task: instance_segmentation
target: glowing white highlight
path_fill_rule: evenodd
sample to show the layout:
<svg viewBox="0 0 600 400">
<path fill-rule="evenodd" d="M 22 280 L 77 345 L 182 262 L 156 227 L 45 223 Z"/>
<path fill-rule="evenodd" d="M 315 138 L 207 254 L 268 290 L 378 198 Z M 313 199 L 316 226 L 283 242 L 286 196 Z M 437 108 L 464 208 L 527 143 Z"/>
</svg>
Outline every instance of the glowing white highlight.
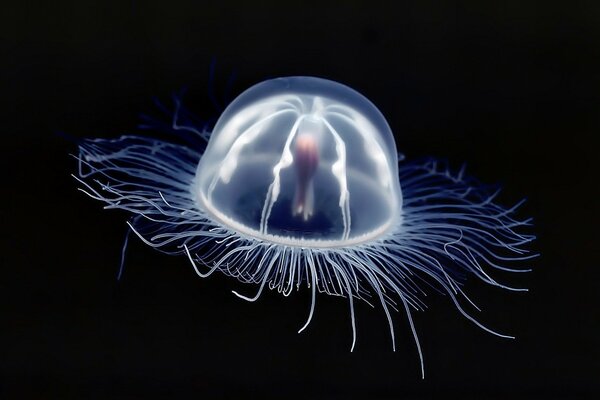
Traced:
<svg viewBox="0 0 600 400">
<path fill-rule="evenodd" d="M 342 240 L 347 240 L 350 233 L 351 215 L 350 217 L 349 193 L 347 185 L 346 156 L 346 147 L 343 140 L 337 132 L 325 118 L 323 122 L 328 128 L 334 137 L 336 145 L 336 151 L 338 155 L 338 159 L 332 166 L 332 172 L 338 181 L 340 188 L 340 193 L 339 206 L 340 206 L 343 219 L 344 230 L 342 236 Z"/>
<path fill-rule="evenodd" d="M 280 160 L 273 168 L 273 182 L 270 184 L 263 208 L 260 225 L 260 230 L 263 234 L 267 232 L 268 220 L 273 206 L 277 200 L 280 192 L 280 173 L 282 169 L 290 166 L 293 162 L 293 156 L 290 150 L 291 144 L 298 130 L 298 127 L 304 118 L 304 116 L 300 116 L 295 122 L 288 135 Z"/>
</svg>

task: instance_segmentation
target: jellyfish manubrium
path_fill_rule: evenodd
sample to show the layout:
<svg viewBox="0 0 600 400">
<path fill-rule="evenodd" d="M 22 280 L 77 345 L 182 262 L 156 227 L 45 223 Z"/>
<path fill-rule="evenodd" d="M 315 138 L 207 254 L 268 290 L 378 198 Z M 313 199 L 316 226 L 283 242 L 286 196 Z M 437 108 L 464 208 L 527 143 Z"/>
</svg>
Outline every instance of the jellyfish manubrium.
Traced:
<svg viewBox="0 0 600 400">
<path fill-rule="evenodd" d="M 308 326 L 314 313 L 317 292 L 346 298 L 349 304 L 353 351 L 356 341 L 354 302 L 358 300 L 381 305 L 389 324 L 392 346 L 395 350 L 395 336 L 391 310 L 405 312 L 420 356 L 421 372 L 424 376 L 423 358 L 411 312 L 425 309 L 423 298 L 428 288 L 447 294 L 460 313 L 484 330 L 502 337 L 511 337 L 488 329 L 471 316 L 467 308 L 478 308 L 462 290 L 469 276 L 508 290 L 523 290 L 504 285 L 491 278 L 494 270 L 523 272 L 506 264 L 536 256 L 523 247 L 535 238 L 520 231 L 531 220 L 517 220 L 513 215 L 519 204 L 507 209 L 493 202 L 496 195 L 465 175 L 463 169 L 455 173 L 434 160 L 400 163 L 393 134 L 385 118 L 369 100 L 349 87 L 333 81 L 312 77 L 288 77 L 264 81 L 245 91 L 225 109 L 211 132 L 180 121 L 180 105 L 177 101 L 170 128 L 171 132 L 188 134 L 190 146 L 141 136 L 123 136 L 115 140 L 85 139 L 79 145 L 79 171 L 76 178 L 82 185 L 81 190 L 110 207 L 130 211 L 129 228 L 146 244 L 164 252 L 186 256 L 198 275 L 204 278 L 217 271 L 258 286 L 252 297 L 233 292 L 243 300 L 256 301 L 266 287 L 287 295 L 305 285 L 312 293 L 308 317 L 299 332 Z"/>
</svg>

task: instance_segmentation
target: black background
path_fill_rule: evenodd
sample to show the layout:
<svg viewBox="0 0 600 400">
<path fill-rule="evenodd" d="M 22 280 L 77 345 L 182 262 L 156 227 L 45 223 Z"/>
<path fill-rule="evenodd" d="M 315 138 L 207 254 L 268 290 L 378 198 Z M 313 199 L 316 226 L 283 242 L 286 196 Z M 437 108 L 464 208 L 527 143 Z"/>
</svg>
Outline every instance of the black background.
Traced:
<svg viewBox="0 0 600 400">
<path fill-rule="evenodd" d="M 123 1 L 114 3 L 73 1 L 3 6 L 0 19 L 1 45 L 2 222 L 0 296 L 0 397 L 148 398 L 193 396 L 199 398 L 423 398 L 461 395 L 466 398 L 571 398 L 591 396 L 598 389 L 599 361 L 598 170 L 594 158 L 598 150 L 599 10 L 597 4 L 514 2 L 446 2 L 428 1 L 387 3 L 350 1 L 337 4 L 317 2 L 207 2 Z M 188 86 L 187 106 L 203 119 L 216 116 L 208 97 L 209 65 L 216 59 L 215 92 L 222 95 L 229 77 L 235 73 L 233 95 L 262 80 L 282 75 L 315 75 L 343 82 L 367 96 L 381 109 L 395 133 L 398 148 L 410 158 L 428 155 L 445 158 L 457 169 L 466 160 L 470 173 L 485 181 L 506 186 L 499 200 L 507 204 L 529 198 L 519 216 L 534 216 L 540 258 L 531 263 L 534 272 L 520 276 L 497 275 L 507 283 L 531 288 L 529 293 L 509 293 L 472 280 L 466 287 L 482 308 L 481 321 L 501 331 L 517 335 L 515 342 L 490 336 L 459 316 L 446 298 L 435 294 L 428 299 L 429 311 L 414 315 L 425 355 L 426 379 L 421 381 L 417 353 L 403 314 L 396 315 L 397 351 L 393 354 L 382 310 L 357 307 L 358 341 L 355 352 L 350 354 L 351 332 L 346 301 L 320 295 L 312 324 L 302 335 L 295 334 L 309 312 L 309 290 L 303 289 L 287 298 L 271 291 L 251 305 L 230 294 L 232 288 L 249 294 L 256 290 L 219 275 L 199 280 L 184 258 L 163 256 L 132 240 L 122 282 L 115 281 L 127 215 L 104 210 L 77 190 L 73 178 L 75 145 L 57 133 L 62 131 L 76 137 L 112 137 L 135 131 L 139 112 L 153 113 L 152 96 L 168 101 L 172 92 Z"/>
</svg>

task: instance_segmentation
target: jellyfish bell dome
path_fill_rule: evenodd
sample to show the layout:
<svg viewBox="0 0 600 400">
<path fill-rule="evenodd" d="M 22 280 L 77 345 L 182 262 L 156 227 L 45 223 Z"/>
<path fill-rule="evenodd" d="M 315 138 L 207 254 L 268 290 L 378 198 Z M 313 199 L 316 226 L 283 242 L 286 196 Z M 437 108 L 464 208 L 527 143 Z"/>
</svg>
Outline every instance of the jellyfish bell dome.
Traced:
<svg viewBox="0 0 600 400">
<path fill-rule="evenodd" d="M 200 161 L 196 173 L 193 195 L 199 207 L 224 226 L 241 234 L 286 245 L 304 247 L 324 247 L 345 246 L 377 239 L 398 224 L 401 217 L 402 195 L 398 179 L 396 146 L 389 126 L 380 111 L 363 95 L 340 83 L 315 77 L 286 77 L 264 81 L 246 90 L 227 107 L 215 125 L 205 152 Z"/>
</svg>

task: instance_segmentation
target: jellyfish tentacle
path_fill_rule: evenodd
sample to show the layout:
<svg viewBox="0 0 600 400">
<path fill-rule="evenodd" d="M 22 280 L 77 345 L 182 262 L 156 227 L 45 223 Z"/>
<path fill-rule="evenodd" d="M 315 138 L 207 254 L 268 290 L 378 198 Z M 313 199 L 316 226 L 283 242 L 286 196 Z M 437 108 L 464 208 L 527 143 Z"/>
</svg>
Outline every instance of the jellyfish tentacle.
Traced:
<svg viewBox="0 0 600 400">
<path fill-rule="evenodd" d="M 298 332 L 299 333 L 303 332 L 307 328 L 310 323 L 312 319 L 315 307 L 316 295 L 316 285 L 317 287 L 316 276 L 315 266 L 314 262 L 313 257 L 309 252 L 308 257 L 308 263 L 310 270 L 309 274 L 311 281 L 310 285 L 311 291 L 311 305 L 308 317 L 305 323 Z M 307 267 L 307 271 L 309 270 Z"/>
<path fill-rule="evenodd" d="M 197 275 L 201 277 L 201 278 L 205 278 L 209 276 L 213 273 L 219 268 L 216 264 L 212 267 L 211 267 L 207 273 L 204 273 L 200 272 L 196 265 L 196 263 L 193 259 L 187 245 L 184 245 L 184 248 L 189 260 L 195 271 Z"/>
<path fill-rule="evenodd" d="M 356 323 L 353 296 L 354 298 L 352 287 L 349 282 L 347 277 L 340 265 L 334 262 L 331 265 L 333 268 L 340 271 L 340 276 L 344 283 L 348 299 L 349 304 L 351 321 L 352 333 L 352 342 L 350 352 L 353 352 L 356 344 L 357 335 L 356 328 Z"/>
<path fill-rule="evenodd" d="M 233 294 L 240 298 L 249 302 L 253 302 L 257 300 L 260 296 L 261 295 L 263 290 L 266 283 L 270 278 L 269 273 L 272 267 L 276 261 L 277 259 L 276 258 L 272 258 L 268 265 L 267 269 L 261 280 L 260 286 L 257 292 L 253 297 L 249 297 L 244 295 L 239 294 L 237 291 L 233 290 L 232 291 Z M 260 261 L 262 262 L 264 259 Z"/>
<path fill-rule="evenodd" d="M 117 280 L 120 281 L 121 280 L 124 269 L 125 260 L 129 239 L 132 231 L 130 226 L 128 225 L 123 244 L 121 252 L 120 263 L 118 272 L 117 276 Z M 131 218 L 136 220 L 136 217 Z"/>
</svg>

